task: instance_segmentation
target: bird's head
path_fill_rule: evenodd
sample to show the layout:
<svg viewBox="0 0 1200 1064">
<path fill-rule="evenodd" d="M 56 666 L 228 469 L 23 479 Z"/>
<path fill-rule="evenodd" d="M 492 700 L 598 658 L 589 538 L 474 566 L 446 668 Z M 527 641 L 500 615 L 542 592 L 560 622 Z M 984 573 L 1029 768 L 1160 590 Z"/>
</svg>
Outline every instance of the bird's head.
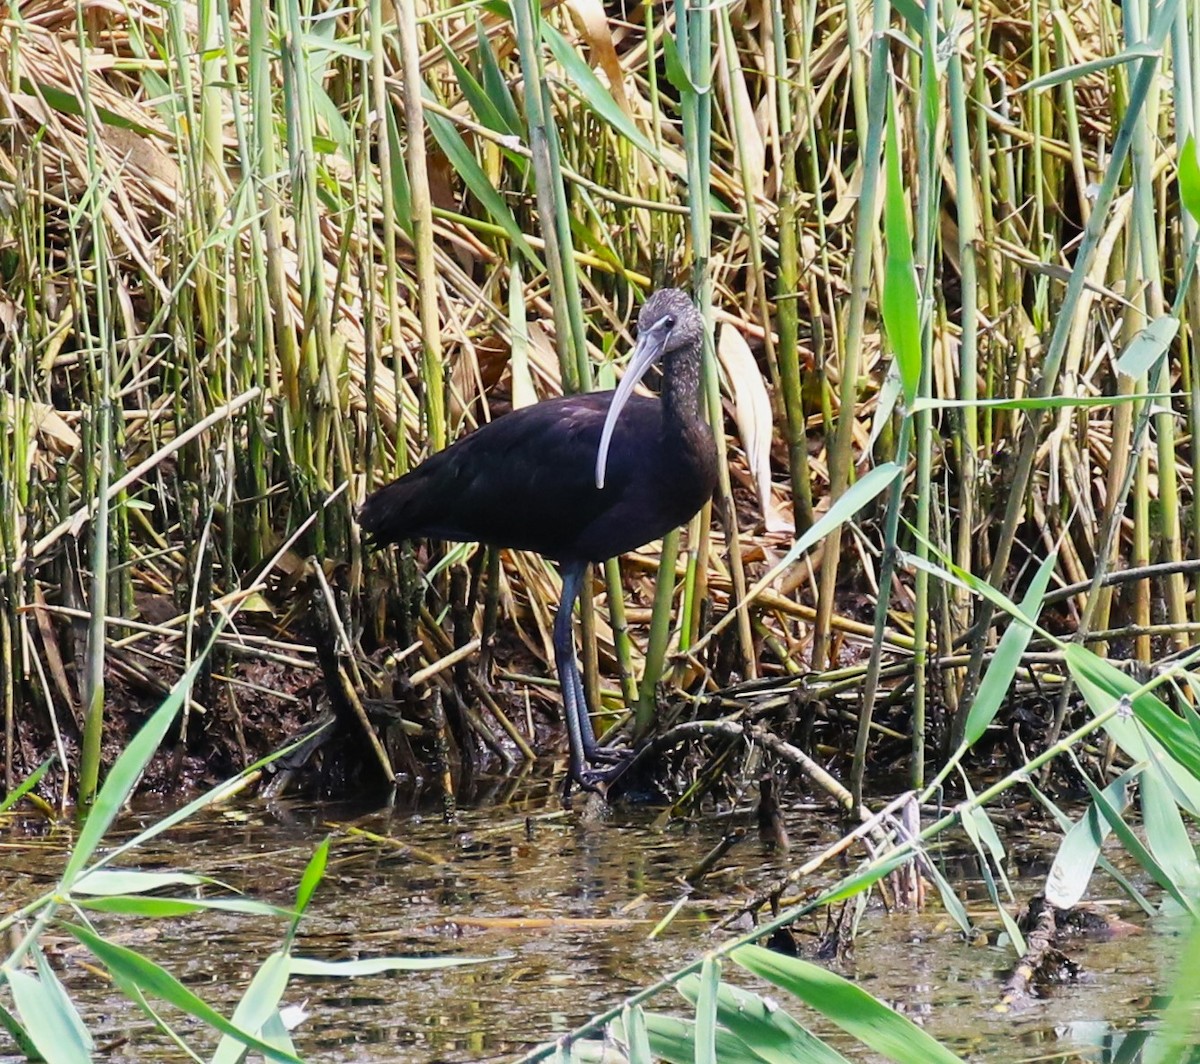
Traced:
<svg viewBox="0 0 1200 1064">
<path fill-rule="evenodd" d="M 684 351 L 699 351 L 703 335 L 703 320 L 690 297 L 679 288 L 657 290 L 647 300 L 639 313 L 637 339 L 625 374 L 615 392 L 607 414 L 598 451 L 596 467 L 596 487 L 603 489 L 608 455 L 613 433 L 621 411 L 639 382 L 651 366 L 665 357 Z"/>
<path fill-rule="evenodd" d="M 703 334 L 703 320 L 689 294 L 677 288 L 667 288 L 653 292 L 643 306 L 638 316 L 638 339 L 630 365 L 631 372 L 635 367 L 637 356 L 643 345 L 643 337 L 651 337 L 657 329 L 665 329 L 660 356 L 680 350 L 698 349 L 702 342 Z"/>
</svg>

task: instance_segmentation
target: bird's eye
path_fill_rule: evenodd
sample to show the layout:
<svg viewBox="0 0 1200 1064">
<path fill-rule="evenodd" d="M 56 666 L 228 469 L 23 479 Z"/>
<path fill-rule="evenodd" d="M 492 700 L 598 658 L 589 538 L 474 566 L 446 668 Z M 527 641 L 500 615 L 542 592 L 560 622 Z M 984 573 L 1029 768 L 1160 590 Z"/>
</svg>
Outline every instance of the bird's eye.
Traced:
<svg viewBox="0 0 1200 1064">
<path fill-rule="evenodd" d="M 668 330 L 673 329 L 675 322 L 674 316 L 666 314 L 662 320 Z"/>
</svg>

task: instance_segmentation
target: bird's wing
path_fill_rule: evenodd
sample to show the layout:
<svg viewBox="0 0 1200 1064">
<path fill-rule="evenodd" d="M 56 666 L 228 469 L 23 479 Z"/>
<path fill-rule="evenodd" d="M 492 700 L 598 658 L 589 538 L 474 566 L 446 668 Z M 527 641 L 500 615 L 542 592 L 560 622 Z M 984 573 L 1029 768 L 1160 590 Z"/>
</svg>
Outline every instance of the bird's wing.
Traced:
<svg viewBox="0 0 1200 1064">
<path fill-rule="evenodd" d="M 540 527 L 534 538 L 546 539 L 540 528 L 556 529 L 555 538 L 567 539 L 617 497 L 636 464 L 637 449 L 623 446 L 629 435 L 624 431 L 640 420 L 636 408 L 628 422 L 623 415 L 614 446 L 617 454 L 603 492 L 595 488 L 595 467 L 609 393 L 594 394 L 557 399 L 520 409 L 465 438 L 458 447 L 453 482 L 460 493 L 457 509 L 464 521 L 476 515 L 510 531 L 509 538 L 518 546 L 516 531 Z M 493 536 L 488 541 L 502 542 Z"/>
<path fill-rule="evenodd" d="M 362 521 L 382 542 L 421 536 L 484 542 L 533 550 L 558 558 L 570 553 L 571 544 L 620 494 L 641 465 L 649 446 L 637 443 L 645 433 L 656 433 L 657 402 L 636 396 L 624 410 L 614 438 L 604 491 L 595 488 L 595 463 L 611 392 L 558 398 L 522 408 L 483 427 L 430 458 L 405 477 L 377 493 L 364 508 Z"/>
</svg>

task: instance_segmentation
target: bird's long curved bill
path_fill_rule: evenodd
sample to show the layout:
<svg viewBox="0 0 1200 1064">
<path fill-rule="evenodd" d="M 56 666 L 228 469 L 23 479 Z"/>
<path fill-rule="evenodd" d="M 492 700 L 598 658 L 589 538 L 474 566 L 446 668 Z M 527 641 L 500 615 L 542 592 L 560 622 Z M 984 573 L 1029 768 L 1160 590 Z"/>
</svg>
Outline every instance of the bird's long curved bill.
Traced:
<svg viewBox="0 0 1200 1064">
<path fill-rule="evenodd" d="M 597 489 L 604 489 L 608 453 L 619 415 L 636 387 L 651 365 L 661 357 L 665 343 L 673 325 L 671 319 L 662 319 L 654 324 L 651 328 L 639 334 L 626 372 L 615 392 L 604 423 L 597 456 L 595 480 Z"/>
</svg>

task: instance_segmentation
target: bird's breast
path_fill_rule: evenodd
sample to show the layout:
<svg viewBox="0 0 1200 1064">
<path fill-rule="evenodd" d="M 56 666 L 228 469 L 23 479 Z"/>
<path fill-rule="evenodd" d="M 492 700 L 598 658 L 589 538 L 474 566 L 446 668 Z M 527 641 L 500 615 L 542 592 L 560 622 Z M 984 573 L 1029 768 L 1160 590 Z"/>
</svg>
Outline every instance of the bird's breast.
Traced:
<svg viewBox="0 0 1200 1064">
<path fill-rule="evenodd" d="M 599 561 L 640 548 L 688 522 L 712 496 L 717 480 L 716 452 L 712 434 L 702 422 L 685 433 L 677 431 L 650 439 L 642 438 L 640 447 L 633 449 L 629 435 L 622 440 L 622 453 L 616 462 L 615 475 L 605 489 L 597 492 L 595 513 L 575 539 L 576 557 L 591 561 Z"/>
</svg>

